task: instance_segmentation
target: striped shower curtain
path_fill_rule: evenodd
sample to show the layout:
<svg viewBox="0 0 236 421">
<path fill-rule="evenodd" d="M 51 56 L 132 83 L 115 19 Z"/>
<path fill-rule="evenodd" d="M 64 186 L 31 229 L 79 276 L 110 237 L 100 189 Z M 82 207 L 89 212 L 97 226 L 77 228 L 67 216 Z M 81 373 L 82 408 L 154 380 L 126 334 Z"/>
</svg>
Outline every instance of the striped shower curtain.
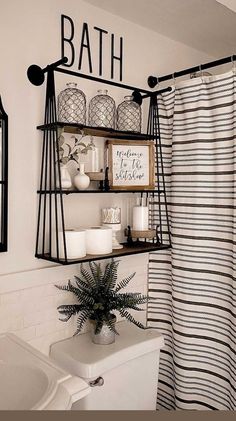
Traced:
<svg viewBox="0 0 236 421">
<path fill-rule="evenodd" d="M 178 83 L 173 90 L 158 97 L 162 145 L 166 175 L 167 194 L 172 236 L 172 249 L 166 252 L 158 252 L 150 254 L 149 269 L 149 294 L 151 298 L 148 308 L 148 325 L 157 329 L 163 333 L 166 345 L 161 354 L 157 400 L 157 409 L 222 410 L 236 410 L 236 348 L 235 243 L 235 209 L 236 165 L 235 161 L 236 145 L 236 76 L 233 71 L 222 75 L 194 79 Z"/>
</svg>

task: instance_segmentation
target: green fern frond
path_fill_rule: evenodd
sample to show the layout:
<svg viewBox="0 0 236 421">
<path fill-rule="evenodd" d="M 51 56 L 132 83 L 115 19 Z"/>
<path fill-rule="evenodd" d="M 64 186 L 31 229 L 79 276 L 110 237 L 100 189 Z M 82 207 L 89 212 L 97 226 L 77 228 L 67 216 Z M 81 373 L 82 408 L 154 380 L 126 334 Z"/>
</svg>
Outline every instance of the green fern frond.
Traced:
<svg viewBox="0 0 236 421">
<path fill-rule="evenodd" d="M 131 292 L 127 292 L 125 293 L 121 293 L 117 294 L 117 297 L 119 297 L 119 300 L 122 301 L 127 302 L 125 303 L 131 302 L 134 304 L 138 305 L 147 303 L 148 299 L 148 297 L 139 293 Z"/>
<path fill-rule="evenodd" d="M 147 304 L 148 300 L 148 297 L 146 296 L 140 296 L 139 298 L 135 298 L 136 305 L 138 305 Z"/>
<path fill-rule="evenodd" d="M 113 260 L 106 265 L 103 277 L 103 282 L 105 285 L 108 281 L 110 277 L 111 267 L 111 266 L 114 262 L 114 259 L 111 259 Z"/>
<path fill-rule="evenodd" d="M 88 284 L 81 278 L 77 276 L 74 276 L 75 281 L 77 288 L 79 288 L 83 289 L 84 292 L 91 293 L 92 289 L 92 287 Z"/>
<path fill-rule="evenodd" d="M 57 308 L 59 312 L 59 313 L 68 312 L 73 312 L 73 314 L 75 314 L 84 309 L 84 305 L 82 304 L 74 304 L 70 305 L 64 304 L 65 305 L 61 305 L 57 307 Z"/>
<path fill-rule="evenodd" d="M 89 264 L 90 270 L 92 274 L 94 280 L 97 286 L 100 284 L 101 276 L 102 272 L 101 271 L 101 267 L 100 263 L 98 264 L 95 262 L 91 262 L 90 260 Z"/>
<path fill-rule="evenodd" d="M 69 285 L 54 285 L 57 289 L 70 292 L 70 290 L 68 286 Z"/>
<path fill-rule="evenodd" d="M 117 286 L 115 290 L 116 293 L 120 291 L 122 289 L 126 287 L 135 275 L 136 273 L 135 271 L 134 273 L 130 275 L 126 278 L 121 281 Z"/>
<path fill-rule="evenodd" d="M 59 285 L 55 285 L 55 287 L 61 290 L 71 292 L 75 295 L 77 296 L 78 294 L 78 290 L 79 292 L 78 288 L 73 285 L 72 284 L 70 280 L 69 280 L 67 285 L 62 285 L 64 286 Z"/>
<path fill-rule="evenodd" d="M 67 322 L 73 315 L 73 313 L 68 312 L 62 315 L 64 315 L 64 318 L 59 317 L 59 320 L 63 322 Z"/>
<path fill-rule="evenodd" d="M 73 285 L 69 279 L 68 284 L 68 290 L 73 293 L 77 296 L 79 291 L 78 288 Z"/>
<path fill-rule="evenodd" d="M 119 335 L 119 334 L 115 328 L 116 319 L 115 318 L 113 319 L 107 319 L 105 322 L 109 329 L 117 335 Z"/>
<path fill-rule="evenodd" d="M 96 282 L 94 276 L 89 273 L 84 267 L 82 263 L 81 266 L 81 273 L 88 285 L 89 285 L 93 288 L 96 287 Z"/>
<path fill-rule="evenodd" d="M 94 304 L 94 300 L 90 294 L 89 294 L 81 288 L 80 287 L 76 287 L 73 285 L 72 284 L 70 280 L 68 281 L 68 285 L 64 286 L 64 288 L 58 288 L 61 289 L 74 293 L 74 294 L 81 303 L 85 302 L 87 304 L 91 306 L 95 305 Z"/>
<path fill-rule="evenodd" d="M 59 317 L 59 321 L 65 322 L 70 321 L 68 320 L 72 317 L 72 313 L 71 315 L 69 314 L 64 318 L 63 319 Z"/>
<path fill-rule="evenodd" d="M 142 329 L 146 329 L 144 325 L 140 322 L 135 320 L 133 316 L 126 310 L 122 309 L 119 310 L 121 316 L 124 317 L 130 322 L 134 324 L 138 327 Z"/>
<path fill-rule="evenodd" d="M 118 273 L 118 265 L 119 263 L 115 261 L 112 258 L 112 260 L 107 266 L 107 271 L 105 271 L 105 275 L 103 279 L 105 285 L 106 291 L 108 291 L 114 289 L 115 286 L 117 281 Z"/>
<path fill-rule="evenodd" d="M 73 315 L 78 314 L 82 309 L 83 311 L 84 306 L 83 305 L 79 305 L 75 304 L 76 305 L 62 305 L 57 308 L 59 313 L 63 316 L 64 316 L 63 320 L 61 317 L 59 320 L 65 322 L 67 322 Z"/>
<path fill-rule="evenodd" d="M 79 302 L 83 303 L 89 306 L 93 307 L 93 306 L 95 303 L 95 301 L 93 297 L 86 292 L 83 291 L 77 288 L 75 294 Z"/>
<path fill-rule="evenodd" d="M 77 328 L 73 336 L 75 336 L 80 333 L 84 325 L 88 319 L 90 314 L 91 313 L 87 310 L 82 310 L 80 314 L 77 321 Z"/>
</svg>

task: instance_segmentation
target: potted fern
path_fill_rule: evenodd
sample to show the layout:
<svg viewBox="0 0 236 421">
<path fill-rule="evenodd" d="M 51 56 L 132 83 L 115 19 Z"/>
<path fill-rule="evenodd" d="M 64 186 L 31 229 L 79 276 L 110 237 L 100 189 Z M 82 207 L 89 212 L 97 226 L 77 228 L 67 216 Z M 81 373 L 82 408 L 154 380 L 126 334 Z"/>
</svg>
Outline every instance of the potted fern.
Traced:
<svg viewBox="0 0 236 421">
<path fill-rule="evenodd" d="M 86 270 L 82 264 L 80 277 L 75 276 L 75 285 L 70 280 L 66 286 L 55 286 L 62 290 L 72 292 L 78 300 L 78 304 L 61 305 L 57 308 L 61 316 L 60 320 L 64 322 L 68 321 L 73 315 L 78 315 L 76 332 L 73 335 L 80 333 L 86 321 L 89 320 L 92 324 L 92 341 L 97 344 L 109 344 L 115 342 L 115 335 L 118 334 L 115 326 L 116 318 L 114 311 L 118 311 L 120 315 L 140 328 L 145 329 L 142 323 L 135 320 L 127 309 L 142 311 L 139 305 L 146 303 L 148 298 L 140 293 L 135 293 L 127 292 L 121 293 L 120 291 L 127 286 L 136 273 L 134 273 L 122 280 L 117 285 L 117 273 L 119 262 L 113 260 L 106 265 L 103 272 L 100 265 L 95 262 L 89 262 L 89 270 Z"/>
</svg>

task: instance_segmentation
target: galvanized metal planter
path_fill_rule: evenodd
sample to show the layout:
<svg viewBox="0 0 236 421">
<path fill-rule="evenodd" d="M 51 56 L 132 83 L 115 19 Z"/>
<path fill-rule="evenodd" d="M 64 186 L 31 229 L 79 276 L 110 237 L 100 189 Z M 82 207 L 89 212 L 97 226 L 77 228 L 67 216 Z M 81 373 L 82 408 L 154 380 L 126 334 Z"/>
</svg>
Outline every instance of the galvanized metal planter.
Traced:
<svg viewBox="0 0 236 421">
<path fill-rule="evenodd" d="M 95 334 L 95 321 L 91 320 L 90 321 L 92 325 L 92 329 L 91 334 L 92 342 L 99 345 L 107 345 L 111 344 L 115 342 L 115 332 L 114 332 L 104 323 L 100 332 L 101 333 Z M 115 325 L 116 318 L 114 315 L 114 323 Z"/>
</svg>

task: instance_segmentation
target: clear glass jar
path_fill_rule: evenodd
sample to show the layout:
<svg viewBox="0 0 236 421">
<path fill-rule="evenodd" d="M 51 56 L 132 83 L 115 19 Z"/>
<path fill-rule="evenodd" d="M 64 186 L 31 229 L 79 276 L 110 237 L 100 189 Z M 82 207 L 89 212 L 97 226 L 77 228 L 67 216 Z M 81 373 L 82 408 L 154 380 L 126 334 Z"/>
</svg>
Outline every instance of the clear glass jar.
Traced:
<svg viewBox="0 0 236 421">
<path fill-rule="evenodd" d="M 89 105 L 89 109 L 88 124 L 94 127 L 102 127 L 115 129 L 116 109 L 115 102 L 112 97 L 107 94 L 108 90 L 98 90 L 98 94 L 92 98 Z"/>
<path fill-rule="evenodd" d="M 86 99 L 85 95 L 82 91 L 78 89 L 76 83 L 66 83 L 67 88 L 61 92 L 58 96 L 58 121 L 63 122 L 82 124 L 85 125 L 86 123 Z"/>
<path fill-rule="evenodd" d="M 125 96 L 124 99 L 125 99 L 117 108 L 117 129 L 123 131 L 128 131 L 140 133 L 141 131 L 141 117 L 142 119 L 141 109 L 140 105 L 133 101 L 133 96 Z"/>
</svg>

